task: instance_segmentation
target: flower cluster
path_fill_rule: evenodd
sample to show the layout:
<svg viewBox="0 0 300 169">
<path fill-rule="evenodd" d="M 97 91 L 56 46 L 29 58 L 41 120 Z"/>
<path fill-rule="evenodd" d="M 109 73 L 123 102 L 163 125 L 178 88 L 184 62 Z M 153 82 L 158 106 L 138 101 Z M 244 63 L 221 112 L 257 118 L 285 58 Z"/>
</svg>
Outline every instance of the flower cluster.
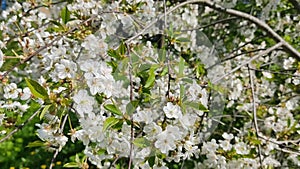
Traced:
<svg viewBox="0 0 300 169">
<path fill-rule="evenodd" d="M 299 63 L 282 51 L 273 51 L 267 56 L 263 56 L 225 77 L 226 73 L 245 63 L 260 51 L 272 45 L 269 39 L 255 39 L 256 35 L 264 36 L 256 25 L 245 21 L 235 21 L 199 4 L 191 4 L 183 8 L 175 9 L 171 15 L 162 9 L 173 6 L 150 0 L 120 0 L 116 1 L 74 0 L 43 8 L 38 6 L 41 1 L 16 3 L 2 13 L 0 49 L 0 93 L 0 133 L 6 133 L 6 126 L 18 124 L 25 113 L 38 114 L 42 121 L 36 124 L 38 138 L 47 143 L 46 149 L 60 152 L 70 139 L 73 142 L 78 141 L 84 145 L 83 153 L 90 163 L 100 168 L 132 166 L 136 169 L 179 167 L 186 161 L 194 160 L 193 168 L 245 168 L 282 167 L 292 164 L 300 166 L 299 157 L 291 149 L 298 149 L 299 121 L 299 78 L 300 74 Z M 292 40 L 299 24 L 288 26 L 284 23 L 294 23 L 288 14 L 280 23 L 286 39 Z M 218 0 L 213 2 L 231 8 L 244 2 Z M 23 64 L 14 67 L 15 63 L 21 59 Z M 70 130 L 66 131 L 66 122 Z M 273 4 L 274 11 L 278 6 Z M 270 16 L 275 15 L 269 10 Z M 225 58 L 219 59 L 219 54 Z M 264 5 L 259 1 L 258 6 Z M 32 4 L 38 8 L 31 8 Z"/>
</svg>

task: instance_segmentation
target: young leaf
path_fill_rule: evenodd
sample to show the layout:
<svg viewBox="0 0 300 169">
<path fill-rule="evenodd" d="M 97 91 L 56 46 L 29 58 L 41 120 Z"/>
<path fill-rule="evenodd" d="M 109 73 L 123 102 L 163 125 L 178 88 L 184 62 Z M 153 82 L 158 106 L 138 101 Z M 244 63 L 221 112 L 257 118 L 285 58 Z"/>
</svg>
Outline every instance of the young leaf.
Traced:
<svg viewBox="0 0 300 169">
<path fill-rule="evenodd" d="M 197 110 L 202 110 L 200 111 L 208 112 L 208 110 L 204 105 L 199 102 L 185 102 L 184 104 Z"/>
<path fill-rule="evenodd" d="M 133 101 L 129 102 L 126 106 L 126 112 L 128 115 L 132 115 L 136 109 L 138 105 L 139 102 L 137 101 Z"/>
<path fill-rule="evenodd" d="M 104 108 L 110 112 L 116 115 L 120 115 L 121 116 L 122 114 L 121 110 L 113 104 L 106 104 L 108 105 L 104 105 Z"/>
<path fill-rule="evenodd" d="M 152 86 L 153 82 L 154 84 L 155 78 L 155 73 L 152 71 L 150 71 L 149 74 L 149 76 L 144 87 L 146 88 L 150 88 L 148 87 Z"/>
<path fill-rule="evenodd" d="M 149 76 L 144 87 L 147 88 L 148 88 L 153 85 L 153 84 L 155 80 L 155 72 L 158 67 L 158 65 L 152 65 L 149 71 Z"/>
<path fill-rule="evenodd" d="M 66 24 L 69 20 L 70 22 L 70 12 L 67 7 L 64 7 L 61 11 L 61 17 L 64 24 Z"/>
<path fill-rule="evenodd" d="M 45 114 L 52 105 L 46 105 L 43 109 L 40 115 L 40 120 L 42 120 L 42 118 L 43 118 Z"/>
<path fill-rule="evenodd" d="M 180 58 L 180 61 L 178 67 L 179 65 L 179 76 L 182 77 L 183 76 L 184 68 L 184 60 L 181 56 Z"/>
<path fill-rule="evenodd" d="M 26 83 L 30 90 L 33 95 L 34 96 L 38 98 L 40 98 L 44 100 L 48 98 L 49 97 L 47 91 L 37 82 L 33 80 L 26 78 L 25 79 Z"/>
<path fill-rule="evenodd" d="M 37 140 L 39 141 L 30 142 L 26 147 L 30 147 L 28 148 L 33 147 L 40 147 L 45 146 L 45 143 L 41 141 Z"/>
<path fill-rule="evenodd" d="M 182 101 L 185 93 L 185 89 L 183 84 L 180 84 L 180 101 Z"/>
<path fill-rule="evenodd" d="M 79 163 L 75 162 L 72 162 L 64 164 L 64 166 L 62 167 L 67 168 L 80 168 L 80 167 Z"/>
<path fill-rule="evenodd" d="M 124 42 L 122 42 L 119 47 L 118 50 L 119 54 L 122 56 L 124 56 L 126 52 L 127 48 L 126 50 L 126 46 Z"/>
<path fill-rule="evenodd" d="M 106 131 L 115 125 L 119 122 L 119 119 L 118 119 L 114 117 L 108 117 L 104 122 L 103 127 L 103 131 Z"/>
<path fill-rule="evenodd" d="M 151 143 L 150 141 L 143 137 L 142 138 L 138 138 L 134 139 L 133 144 L 137 146 L 138 147 L 142 148 L 149 147 Z"/>
</svg>

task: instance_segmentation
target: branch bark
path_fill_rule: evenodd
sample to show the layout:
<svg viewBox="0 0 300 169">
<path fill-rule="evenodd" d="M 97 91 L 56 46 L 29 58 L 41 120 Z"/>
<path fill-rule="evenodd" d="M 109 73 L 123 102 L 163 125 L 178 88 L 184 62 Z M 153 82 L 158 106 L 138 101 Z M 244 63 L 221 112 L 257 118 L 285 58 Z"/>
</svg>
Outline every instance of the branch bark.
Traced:
<svg viewBox="0 0 300 169">
<path fill-rule="evenodd" d="M 142 30 L 134 36 L 125 41 L 127 43 L 135 39 L 141 35 L 148 29 L 153 26 L 156 22 L 160 20 L 167 15 L 168 15 L 177 9 L 186 5 L 191 4 L 201 4 L 209 7 L 215 10 L 229 14 L 238 17 L 236 18 L 241 18 L 252 22 L 266 31 L 271 37 L 273 39 L 278 42 L 282 43 L 282 47 L 295 58 L 295 59 L 300 60 L 300 52 L 298 51 L 292 46 L 287 42 L 278 34 L 267 24 L 261 20 L 249 14 L 236 10 L 223 7 L 209 0 L 191 0 L 184 2 L 177 5 L 169 10 L 165 13 L 159 16 L 149 24 Z"/>
<path fill-rule="evenodd" d="M 266 31 L 271 37 L 272 38 L 278 42 L 281 42 L 284 49 L 289 53 L 295 58 L 298 60 L 300 60 L 300 52 L 296 50 L 296 49 L 287 42 L 278 34 L 267 24 L 261 20 L 249 14 L 239 11 L 232 9 L 228 9 L 214 3 L 210 1 L 206 0 L 190 0 L 195 2 L 192 2 L 190 3 L 196 3 L 197 1 L 215 10 L 216 10 L 241 18 L 248 20 L 252 22 Z"/>
<path fill-rule="evenodd" d="M 217 83 L 224 78 L 238 70 L 242 67 L 248 64 L 254 60 L 269 53 L 274 50 L 280 47 L 280 45 L 281 47 L 283 43 L 281 42 L 280 42 L 275 45 L 262 52 L 261 52 L 255 56 L 246 61 L 233 69 L 229 72 L 218 78 L 212 81 L 212 84 L 216 84 Z"/>
</svg>

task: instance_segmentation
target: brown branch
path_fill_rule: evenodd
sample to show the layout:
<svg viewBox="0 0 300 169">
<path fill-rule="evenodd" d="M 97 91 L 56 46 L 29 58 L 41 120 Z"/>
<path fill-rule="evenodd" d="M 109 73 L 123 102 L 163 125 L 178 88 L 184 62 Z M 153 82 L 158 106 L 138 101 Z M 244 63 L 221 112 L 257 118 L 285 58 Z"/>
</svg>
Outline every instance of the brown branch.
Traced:
<svg viewBox="0 0 300 169">
<path fill-rule="evenodd" d="M 300 60 L 300 52 L 299 52 L 292 46 L 287 42 L 278 34 L 267 24 L 261 20 L 249 14 L 236 10 L 232 9 L 228 9 L 217 4 L 209 0 L 190 0 L 179 4 L 169 10 L 165 13 L 159 16 L 150 23 L 142 30 L 132 37 L 125 41 L 127 43 L 135 39 L 141 35 L 148 29 L 153 26 L 156 22 L 163 18 L 164 16 L 169 14 L 181 7 L 182 7 L 188 4 L 198 4 L 196 3 L 202 4 L 211 8 L 215 10 L 229 14 L 238 17 L 236 18 L 240 18 L 248 20 L 265 30 L 271 37 L 273 39 L 281 43 L 285 50 L 298 60 Z"/>
<path fill-rule="evenodd" d="M 129 72 L 130 88 L 130 103 L 128 104 L 131 104 L 133 100 L 133 94 L 134 86 L 132 78 L 132 64 L 131 51 L 130 46 L 126 43 L 125 43 L 127 50 L 127 54 L 129 58 Z M 130 115 L 130 123 L 131 121 L 130 130 L 130 151 L 129 158 L 128 169 L 131 169 L 131 167 L 133 159 L 133 148 L 134 132 L 133 115 Z"/>
<path fill-rule="evenodd" d="M 284 43 L 280 42 L 275 45 L 262 52 L 261 52 L 255 56 L 249 59 L 243 63 L 233 69 L 229 72 L 220 77 L 219 77 L 213 81 L 212 80 L 212 84 L 216 84 L 217 83 L 224 78 L 238 70 L 242 67 L 248 64 L 254 60 L 258 58 L 267 54 L 283 45 L 283 44 Z"/>
<path fill-rule="evenodd" d="M 57 37 L 49 43 L 41 47 L 21 61 L 13 66 L 3 74 L 0 78 L 1 79 L 5 77 L 17 67 L 18 67 L 24 63 L 28 62 L 29 61 L 35 56 L 37 55 L 45 49 L 51 46 L 56 42 L 63 38 L 65 36 L 73 32 L 77 29 L 78 29 L 79 26 L 85 24 L 91 20 L 95 18 L 95 17 L 96 16 L 92 17 L 82 22 L 77 26 L 73 28 L 68 31 Z"/>
<path fill-rule="evenodd" d="M 13 66 L 3 74 L 1 75 L 0 76 L 0 80 L 4 78 L 5 77 L 17 67 L 18 67 L 24 63 L 28 62 L 29 61 L 34 57 L 47 48 L 52 46 L 53 44 L 61 39 L 67 35 L 73 32 L 79 28 L 81 26 L 88 23 L 89 22 L 97 17 L 96 15 L 93 16 L 83 21 L 79 24 L 73 28 L 66 32 L 62 34 L 57 37 L 52 41 L 50 43 L 43 46 L 39 48 L 34 52 L 18 63 Z M 109 13 L 120 13 L 124 14 L 123 12 L 115 11 L 104 11 L 99 14 L 99 15 Z"/>
<path fill-rule="evenodd" d="M 278 34 L 267 24 L 263 21 L 249 14 L 236 10 L 232 9 L 228 9 L 214 3 L 210 1 L 206 0 L 192 0 L 186 2 L 195 3 L 201 3 L 211 8 L 228 14 L 241 18 L 248 20 L 265 30 L 272 38 L 278 42 L 282 43 L 282 45 L 287 52 L 297 59 L 300 60 L 300 55 L 299 51 L 298 51 L 287 42 Z"/>
<path fill-rule="evenodd" d="M 228 17 L 230 18 L 226 18 L 218 20 L 212 23 L 201 26 L 196 28 L 190 29 L 181 30 L 181 32 L 184 32 L 196 30 L 200 30 L 214 25 L 225 22 L 232 20 L 234 20 L 238 18 L 236 17 Z"/>
<path fill-rule="evenodd" d="M 296 0 L 289 0 L 289 2 L 293 5 L 296 10 L 299 15 L 300 13 L 300 2 Z"/>
<path fill-rule="evenodd" d="M 6 140 L 10 138 L 10 136 L 11 136 L 16 133 L 16 132 L 20 130 L 28 123 L 32 120 L 33 120 L 34 117 L 38 114 L 40 109 L 38 110 L 33 114 L 26 120 L 25 121 L 25 122 L 20 125 L 19 125 L 12 131 L 0 140 L 0 143 L 5 141 Z"/>
<path fill-rule="evenodd" d="M 54 165 L 53 165 L 57 156 L 59 152 L 59 148 L 56 148 L 55 152 L 51 160 L 51 162 L 49 168 L 50 169 L 52 169 Z M 68 114 L 66 114 L 63 121 L 59 131 L 60 134 L 63 134 L 63 130 L 66 122 L 68 118 Z"/>
<path fill-rule="evenodd" d="M 248 64 L 248 69 L 250 82 L 251 88 L 252 97 L 253 113 L 253 121 L 256 134 L 257 139 L 259 139 L 259 130 L 257 120 L 256 103 L 256 99 L 254 85 L 253 73 L 251 69 L 250 70 L 251 66 L 252 65 Z M 258 149 L 260 164 L 262 168 L 262 159 L 261 146 L 259 143 L 257 146 Z"/>
</svg>

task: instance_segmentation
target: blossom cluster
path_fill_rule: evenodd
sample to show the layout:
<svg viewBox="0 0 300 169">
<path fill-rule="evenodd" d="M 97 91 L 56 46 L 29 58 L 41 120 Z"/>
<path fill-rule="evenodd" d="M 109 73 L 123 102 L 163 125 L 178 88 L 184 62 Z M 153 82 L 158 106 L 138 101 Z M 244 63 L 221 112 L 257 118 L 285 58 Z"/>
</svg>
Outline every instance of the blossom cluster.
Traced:
<svg viewBox="0 0 300 169">
<path fill-rule="evenodd" d="M 0 90 L 3 94 L 0 98 L 0 117 L 1 133 L 7 133 L 4 124 L 8 124 L 9 116 L 22 117 L 24 113 L 38 112 L 41 122 L 36 124 L 38 137 L 47 144 L 47 149 L 61 151 L 68 141 L 80 141 L 85 147 L 83 153 L 91 163 L 99 168 L 109 168 L 118 163 L 118 159 L 125 158 L 136 168 L 167 168 L 172 164 L 184 164 L 184 161 L 195 160 L 194 168 L 245 168 L 278 167 L 292 164 L 300 166 L 299 157 L 282 147 L 300 150 L 295 139 L 299 133 L 299 92 L 300 74 L 299 63 L 282 51 L 273 51 L 270 55 L 262 57 L 224 78 L 220 82 L 212 83 L 229 71 L 253 57 L 252 49 L 263 50 L 269 45 L 267 41 L 251 43 L 259 31 L 257 26 L 246 21 L 236 24 L 242 29 L 235 33 L 240 39 L 222 39 L 225 34 L 233 34 L 227 25 L 215 24 L 212 29 L 223 30 L 218 33 L 214 32 L 208 36 L 214 40 L 210 41 L 203 31 L 199 30 L 199 26 L 219 19 L 215 12 L 198 4 L 191 4 L 187 7 L 177 9 L 169 15 L 164 14 L 164 5 L 158 1 L 149 0 L 105 1 L 87 0 L 75 0 L 44 8 L 31 8 L 29 2 L 16 3 L 2 13 L 0 49 L 0 75 L 1 79 Z M 236 54 L 232 59 L 221 61 L 217 52 L 228 52 L 229 45 L 221 45 L 229 42 L 239 47 L 235 50 Z M 232 9 L 239 2 L 215 1 Z M 22 66 L 14 67 L 14 60 L 27 60 Z M 64 120 L 70 116 L 75 117 L 77 126 L 73 126 L 71 120 Z M 165 23 L 155 17 L 165 15 Z M 157 21 L 148 29 L 144 28 L 154 20 Z M 277 71 L 289 71 L 281 77 Z M 70 130 L 66 131 L 65 123 L 69 123 Z M 156 40 L 156 35 L 164 35 L 160 40 Z M 9 76 L 1 76 L 10 69 Z M 251 71 L 255 73 L 255 79 L 251 78 Z M 20 35 L 19 29 L 27 33 Z M 284 162 L 279 156 L 287 157 Z M 7 56 L 14 54 L 13 59 Z M 287 22 L 293 22 L 286 18 Z"/>
</svg>

